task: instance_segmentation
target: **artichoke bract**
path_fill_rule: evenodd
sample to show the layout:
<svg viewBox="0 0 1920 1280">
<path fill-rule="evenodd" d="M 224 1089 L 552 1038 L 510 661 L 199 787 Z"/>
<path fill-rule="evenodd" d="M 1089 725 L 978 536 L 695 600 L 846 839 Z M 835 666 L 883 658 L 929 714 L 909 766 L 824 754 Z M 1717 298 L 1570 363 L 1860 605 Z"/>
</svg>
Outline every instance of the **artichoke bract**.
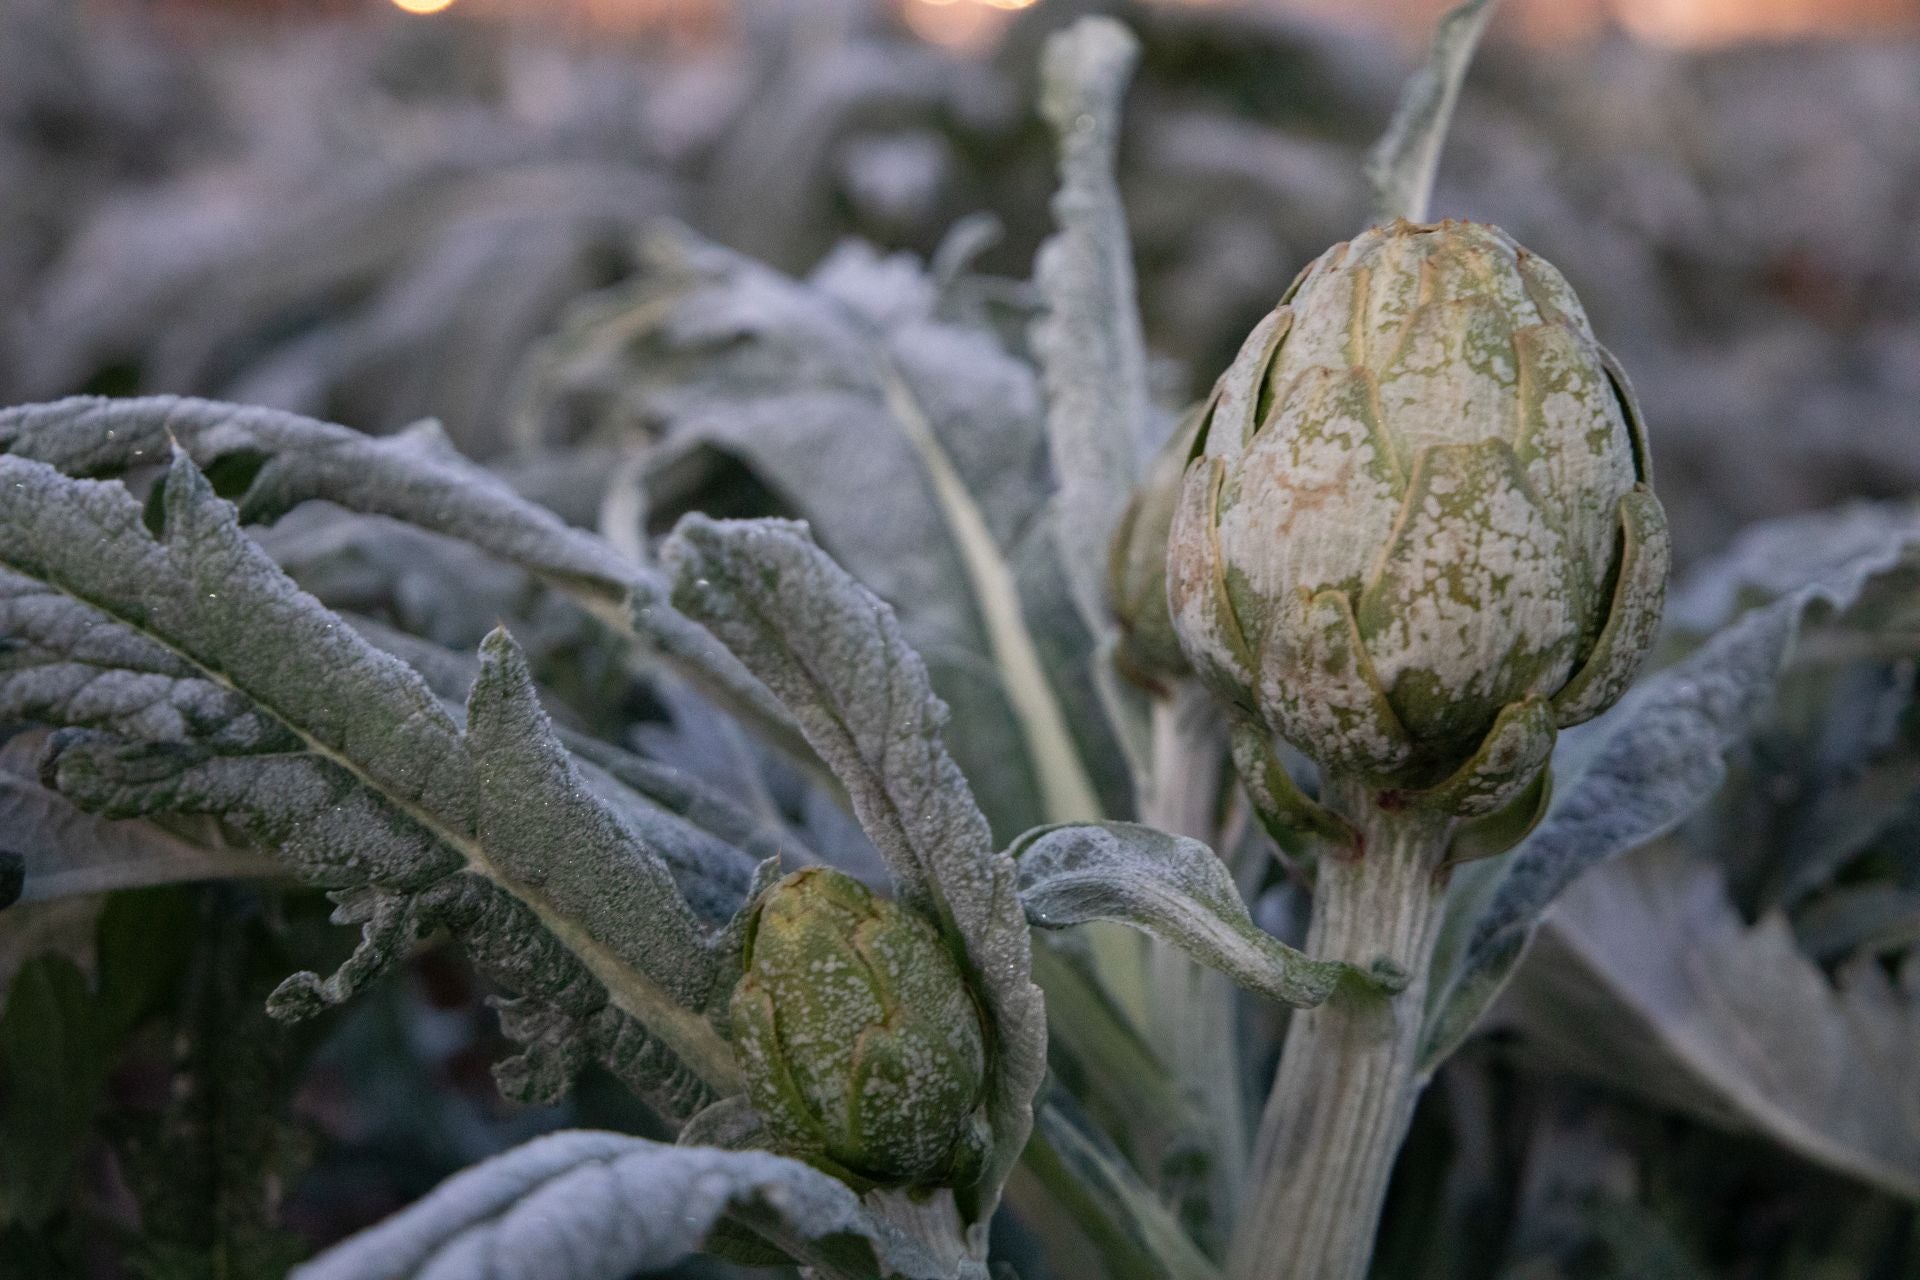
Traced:
<svg viewBox="0 0 1920 1280">
<path fill-rule="evenodd" d="M 1307 268 L 1250 337 L 1214 390 L 1169 534 L 1169 603 L 1180 644 L 1203 678 L 1327 770 L 1462 816 L 1492 812 L 1538 776 L 1558 729 L 1595 716 L 1621 696 L 1652 639 L 1662 607 L 1670 552 L 1664 514 L 1652 491 L 1644 429 L 1628 385 L 1560 273 L 1494 227 L 1462 221 L 1420 226 L 1400 220 L 1333 247 Z"/>
<path fill-rule="evenodd" d="M 815 867 L 795 872 L 772 886 L 756 905 L 745 936 L 744 974 L 733 992 L 730 1011 L 735 1051 L 747 1080 L 748 1096 L 778 1148 L 856 1186 L 967 1185 L 977 1178 L 988 1142 L 979 1109 L 985 1081 L 986 1051 L 979 1010 L 951 953 L 930 923 L 838 871 Z"/>
</svg>

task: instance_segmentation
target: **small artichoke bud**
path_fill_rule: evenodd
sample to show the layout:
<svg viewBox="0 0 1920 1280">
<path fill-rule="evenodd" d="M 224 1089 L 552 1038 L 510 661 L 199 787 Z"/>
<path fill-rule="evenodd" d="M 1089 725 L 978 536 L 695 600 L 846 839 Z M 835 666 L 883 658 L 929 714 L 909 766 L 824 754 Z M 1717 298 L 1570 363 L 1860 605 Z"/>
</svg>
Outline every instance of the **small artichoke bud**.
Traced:
<svg viewBox="0 0 1920 1280">
<path fill-rule="evenodd" d="M 1112 541 L 1109 565 L 1109 601 L 1120 635 L 1114 659 L 1122 672 L 1137 683 L 1156 690 L 1191 675 L 1191 667 L 1179 645 L 1167 601 L 1167 544 L 1185 470 L 1206 417 L 1203 404 L 1190 411 L 1156 456 L 1122 514 Z"/>
<path fill-rule="evenodd" d="M 1308 267 L 1252 335 L 1213 392 L 1204 438 L 1185 476 L 1169 542 L 1169 602 L 1180 643 L 1202 677 L 1326 769 L 1464 817 L 1491 812 L 1523 792 L 1545 762 L 1557 729 L 1595 716 L 1620 697 L 1651 641 L 1663 603 L 1670 548 L 1663 512 L 1652 491 L 1644 430 L 1627 384 L 1559 272 L 1493 227 L 1463 221 L 1418 226 L 1400 220 L 1333 247 Z"/>
<path fill-rule="evenodd" d="M 954 958 L 930 923 L 833 869 L 808 867 L 773 884 L 756 906 L 745 937 L 744 974 L 734 990 L 730 1010 L 735 1052 L 747 1078 L 748 1096 L 778 1148 L 856 1186 L 967 1185 L 976 1179 L 987 1148 L 983 1121 L 978 1116 L 987 1060 L 980 1014 Z"/>
</svg>

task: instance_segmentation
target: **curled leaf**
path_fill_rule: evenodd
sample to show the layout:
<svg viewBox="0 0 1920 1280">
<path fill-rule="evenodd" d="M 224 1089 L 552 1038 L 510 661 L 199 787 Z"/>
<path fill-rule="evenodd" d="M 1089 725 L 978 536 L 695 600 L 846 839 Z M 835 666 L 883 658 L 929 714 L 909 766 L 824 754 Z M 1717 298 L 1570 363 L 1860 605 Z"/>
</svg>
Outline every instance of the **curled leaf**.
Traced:
<svg viewBox="0 0 1920 1280">
<path fill-rule="evenodd" d="M 1021 837 L 1011 851 L 1020 869 L 1020 896 L 1030 921 L 1041 927 L 1064 927 L 1103 919 L 1127 924 L 1184 950 L 1196 960 L 1230 976 L 1241 986 L 1290 1006 L 1309 1007 L 1325 1000 L 1344 976 L 1357 972 L 1342 962 L 1313 960 L 1258 928 L 1252 920 L 1218 857 L 1204 843 L 1137 824 L 1115 822 L 1042 827 Z"/>
</svg>

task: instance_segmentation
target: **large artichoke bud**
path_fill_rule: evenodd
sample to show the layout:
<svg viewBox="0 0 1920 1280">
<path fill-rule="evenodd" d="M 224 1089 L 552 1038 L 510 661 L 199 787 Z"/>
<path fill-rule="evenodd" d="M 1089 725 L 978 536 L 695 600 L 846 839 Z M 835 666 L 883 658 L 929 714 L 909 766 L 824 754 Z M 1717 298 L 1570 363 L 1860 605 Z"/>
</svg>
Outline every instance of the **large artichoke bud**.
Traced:
<svg viewBox="0 0 1920 1280">
<path fill-rule="evenodd" d="M 757 903 L 745 937 L 745 973 L 733 992 L 730 1011 L 735 1051 L 747 1079 L 748 1095 L 777 1147 L 860 1188 L 917 1184 L 965 1185 L 977 1178 L 986 1142 L 983 1122 L 976 1118 L 985 1076 L 985 1050 L 980 1014 L 952 955 L 930 923 L 835 870 L 808 867 L 774 884 Z"/>
<path fill-rule="evenodd" d="M 1494 227 L 1466 222 L 1414 225 L 1401 220 L 1335 246 L 1310 265 L 1252 334 L 1212 395 L 1208 425 L 1187 471 L 1169 542 L 1169 599 L 1180 643 L 1202 676 L 1327 770 L 1459 815 L 1488 813 L 1536 778 L 1558 728 L 1593 717 L 1621 696 L 1650 642 L 1662 607 L 1670 549 L 1663 513 L 1652 491 L 1644 430 L 1627 384 L 1561 274 Z"/>
</svg>

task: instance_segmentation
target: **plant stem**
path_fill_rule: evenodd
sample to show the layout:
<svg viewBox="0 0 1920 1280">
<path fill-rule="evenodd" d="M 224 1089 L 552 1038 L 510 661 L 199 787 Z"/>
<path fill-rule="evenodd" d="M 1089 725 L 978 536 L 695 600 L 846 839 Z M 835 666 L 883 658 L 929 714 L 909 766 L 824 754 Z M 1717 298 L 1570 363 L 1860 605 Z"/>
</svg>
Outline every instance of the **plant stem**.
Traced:
<svg viewBox="0 0 1920 1280">
<path fill-rule="evenodd" d="M 1232 1280 L 1364 1280 L 1393 1162 L 1405 1135 L 1419 1088 L 1415 1075 L 1425 995 L 1444 891 L 1442 864 L 1452 820 L 1420 812 L 1382 810 L 1366 787 L 1334 778 L 1322 799 L 1353 824 L 1360 837 L 1356 849 L 1321 859 L 1307 950 L 1316 957 L 1345 960 L 1363 969 L 1388 959 L 1409 975 L 1405 989 L 1392 997 L 1357 982 L 1344 983 L 1322 1007 L 1294 1013 L 1250 1168 L 1252 1192 L 1230 1251 L 1228 1273 Z"/>
<path fill-rule="evenodd" d="M 930 1257 L 943 1267 L 942 1275 L 985 1275 L 986 1232 L 984 1225 L 972 1232 L 962 1220 L 952 1191 L 944 1189 L 928 1192 L 883 1189 L 870 1191 L 862 1198 L 869 1210 L 925 1249 Z"/>
<path fill-rule="evenodd" d="M 1212 1225 L 1219 1230 L 1232 1220 L 1240 1173 L 1246 1162 L 1247 1115 L 1239 1062 L 1232 1048 L 1238 1043 L 1234 984 L 1227 977 L 1190 959 L 1183 951 L 1161 941 L 1150 945 L 1147 968 L 1150 997 L 1148 1033 L 1155 1050 L 1205 1117 L 1209 1165 L 1206 1175 L 1206 1197 Z M 1157 699 L 1152 708 L 1151 790 L 1142 800 L 1142 821 L 1161 830 L 1217 845 L 1220 792 L 1226 745 L 1217 705 L 1198 685 L 1188 682 L 1169 698 Z"/>
</svg>

